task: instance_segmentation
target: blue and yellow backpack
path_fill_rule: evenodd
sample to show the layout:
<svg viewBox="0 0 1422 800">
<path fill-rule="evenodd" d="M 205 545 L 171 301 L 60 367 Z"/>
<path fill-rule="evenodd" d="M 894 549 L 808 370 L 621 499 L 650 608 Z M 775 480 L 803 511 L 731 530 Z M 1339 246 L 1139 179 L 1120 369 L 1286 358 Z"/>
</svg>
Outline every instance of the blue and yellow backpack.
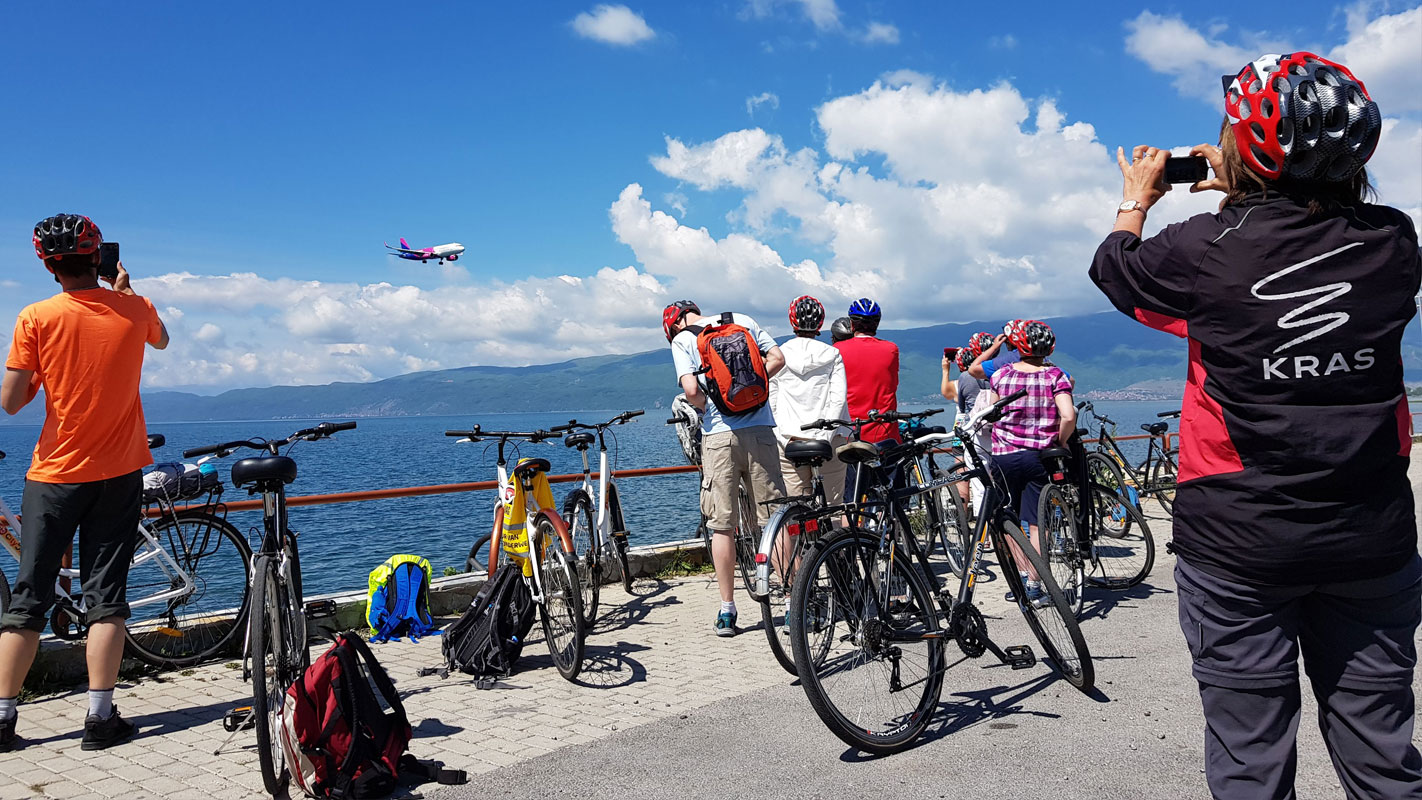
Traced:
<svg viewBox="0 0 1422 800">
<path fill-rule="evenodd" d="M 421 637 L 439 633 L 430 615 L 428 595 L 432 574 L 429 562 L 424 558 L 413 555 L 394 555 L 369 574 L 366 618 L 372 632 L 371 642 L 381 643 L 407 635 L 413 643 Z"/>
</svg>

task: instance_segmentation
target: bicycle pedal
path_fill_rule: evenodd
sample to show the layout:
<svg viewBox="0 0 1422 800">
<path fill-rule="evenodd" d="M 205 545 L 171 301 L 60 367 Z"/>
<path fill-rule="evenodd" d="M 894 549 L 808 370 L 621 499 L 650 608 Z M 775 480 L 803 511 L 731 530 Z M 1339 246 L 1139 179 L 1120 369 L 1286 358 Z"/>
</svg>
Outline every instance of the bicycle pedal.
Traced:
<svg viewBox="0 0 1422 800">
<path fill-rule="evenodd" d="M 255 727 L 255 715 L 252 706 L 243 706 L 230 709 L 224 715 L 222 722 L 224 730 L 232 732 L 244 729 L 251 729 Z"/>
<path fill-rule="evenodd" d="M 328 600 L 315 600 L 304 603 L 304 615 L 309 620 L 313 620 L 335 616 L 337 611 L 337 605 L 335 601 L 327 599 Z"/>
<path fill-rule="evenodd" d="M 1007 646 L 1003 651 L 1008 665 L 1014 670 L 1028 669 L 1036 665 L 1037 659 L 1029 645 Z"/>
<path fill-rule="evenodd" d="M 629 535 L 629 531 L 625 530 L 618 531 L 614 531 L 610 534 L 613 540 L 625 545 Z"/>
</svg>

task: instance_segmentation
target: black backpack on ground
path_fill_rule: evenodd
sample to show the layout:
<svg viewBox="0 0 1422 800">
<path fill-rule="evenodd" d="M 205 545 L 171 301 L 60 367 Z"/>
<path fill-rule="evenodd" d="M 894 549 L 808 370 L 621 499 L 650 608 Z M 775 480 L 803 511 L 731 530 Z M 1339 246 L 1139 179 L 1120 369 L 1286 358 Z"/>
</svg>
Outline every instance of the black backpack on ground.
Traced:
<svg viewBox="0 0 1422 800">
<path fill-rule="evenodd" d="M 511 674 L 534 622 L 535 608 L 531 593 L 516 564 L 510 564 L 496 571 L 495 577 L 482 587 L 469 607 L 460 618 L 445 630 L 442 647 L 446 663 L 444 668 L 423 670 L 424 674 L 438 673 L 445 675 L 452 671 L 459 671 L 476 677 L 476 688 L 492 688 L 498 680 Z"/>
</svg>

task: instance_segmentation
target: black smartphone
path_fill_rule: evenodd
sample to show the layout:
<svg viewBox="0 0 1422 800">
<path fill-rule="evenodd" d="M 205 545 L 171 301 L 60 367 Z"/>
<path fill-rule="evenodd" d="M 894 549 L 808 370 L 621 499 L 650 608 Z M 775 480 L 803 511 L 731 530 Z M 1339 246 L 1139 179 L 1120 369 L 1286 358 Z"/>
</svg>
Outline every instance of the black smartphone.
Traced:
<svg viewBox="0 0 1422 800">
<path fill-rule="evenodd" d="M 955 359 L 960 348 L 952 347 L 946 347 L 943 349 L 944 357 L 948 359 Z"/>
<path fill-rule="evenodd" d="M 117 278 L 120 253 L 119 242 L 102 242 L 99 249 L 100 257 L 100 263 L 98 269 L 98 276 L 111 280 Z"/>
<path fill-rule="evenodd" d="M 1196 156 L 1176 157 L 1172 156 L 1166 160 L 1164 174 L 1165 182 L 1171 184 L 1192 184 L 1208 179 L 1209 168 L 1207 159 L 1203 156 Z"/>
</svg>

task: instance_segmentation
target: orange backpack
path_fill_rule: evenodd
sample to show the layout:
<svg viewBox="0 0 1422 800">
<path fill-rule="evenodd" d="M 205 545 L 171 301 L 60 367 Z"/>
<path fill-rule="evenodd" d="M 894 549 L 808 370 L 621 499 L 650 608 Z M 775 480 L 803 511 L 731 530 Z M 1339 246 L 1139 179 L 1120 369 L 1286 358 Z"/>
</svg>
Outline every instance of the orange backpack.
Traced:
<svg viewBox="0 0 1422 800">
<path fill-rule="evenodd" d="M 731 312 L 721 313 L 718 323 L 688 329 L 696 333 L 698 351 L 703 365 L 697 374 L 704 375 L 708 395 L 723 415 L 744 415 L 757 410 L 766 404 L 769 398 L 769 378 L 763 356 L 753 334 L 745 327 L 734 323 Z"/>
</svg>

